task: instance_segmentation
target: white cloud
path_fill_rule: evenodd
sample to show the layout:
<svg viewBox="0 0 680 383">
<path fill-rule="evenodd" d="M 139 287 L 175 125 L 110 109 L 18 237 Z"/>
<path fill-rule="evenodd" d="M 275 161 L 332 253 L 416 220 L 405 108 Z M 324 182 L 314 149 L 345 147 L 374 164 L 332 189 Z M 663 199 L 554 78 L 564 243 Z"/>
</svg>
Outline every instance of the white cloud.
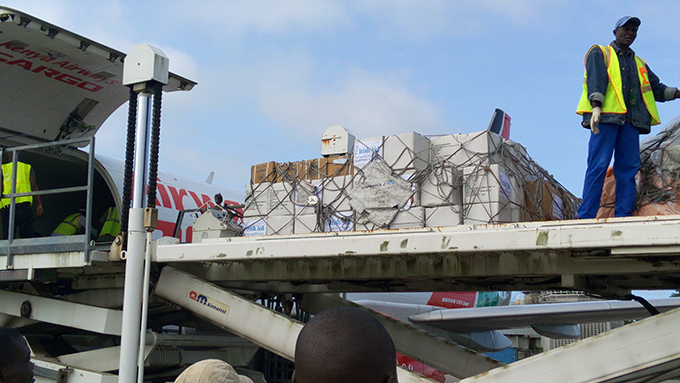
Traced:
<svg viewBox="0 0 680 383">
<path fill-rule="evenodd" d="M 401 82 L 398 76 L 387 76 L 377 73 L 357 72 L 340 81 L 336 86 L 329 89 L 319 90 L 300 84 L 295 88 L 273 89 L 268 86 L 261 87 L 258 92 L 259 100 L 263 109 L 274 119 L 283 120 L 290 129 L 296 129 L 298 134 L 318 134 L 330 125 L 342 124 L 354 131 L 359 137 L 389 134 L 393 132 L 425 129 L 429 131 L 438 124 L 437 110 L 431 104 L 411 93 Z"/>
<path fill-rule="evenodd" d="M 359 136 L 390 134 L 396 131 L 410 131 L 415 130 L 432 131 L 441 125 L 437 107 L 426 98 L 413 92 L 409 86 L 407 73 L 373 72 L 355 68 L 347 68 L 333 74 L 332 79 L 320 79 L 313 60 L 300 50 L 269 56 L 258 64 L 242 68 L 237 83 L 229 86 L 242 90 L 240 94 L 247 94 L 268 118 L 276 122 L 283 128 L 298 136 L 319 136 L 329 125 L 342 124 Z"/>
<path fill-rule="evenodd" d="M 190 54 L 180 49 L 171 46 L 159 45 L 158 48 L 162 50 L 169 60 L 169 68 L 171 72 L 194 81 L 197 81 L 200 75 L 199 65 L 194 57 Z"/>
</svg>

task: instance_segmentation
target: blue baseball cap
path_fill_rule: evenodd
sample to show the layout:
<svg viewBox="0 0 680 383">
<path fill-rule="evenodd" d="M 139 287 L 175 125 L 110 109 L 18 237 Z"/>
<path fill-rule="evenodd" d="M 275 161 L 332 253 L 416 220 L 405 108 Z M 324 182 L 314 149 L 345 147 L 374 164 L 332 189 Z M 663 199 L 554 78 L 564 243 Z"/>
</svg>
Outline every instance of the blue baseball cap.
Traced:
<svg viewBox="0 0 680 383">
<path fill-rule="evenodd" d="M 614 30 L 630 22 L 636 26 L 639 26 L 641 23 L 640 19 L 636 17 L 626 16 L 624 16 L 616 22 Z"/>
</svg>

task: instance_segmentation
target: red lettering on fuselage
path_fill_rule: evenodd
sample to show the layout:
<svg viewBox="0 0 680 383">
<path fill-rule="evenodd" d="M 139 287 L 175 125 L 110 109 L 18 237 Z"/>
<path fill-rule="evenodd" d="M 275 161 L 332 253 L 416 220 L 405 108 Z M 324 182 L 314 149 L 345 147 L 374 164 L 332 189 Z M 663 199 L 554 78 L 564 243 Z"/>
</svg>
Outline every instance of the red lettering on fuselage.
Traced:
<svg viewBox="0 0 680 383">
<path fill-rule="evenodd" d="M 93 92 L 95 92 L 103 88 L 102 86 L 85 81 L 83 81 L 76 86 L 79 88 L 80 88 Z"/>
<path fill-rule="evenodd" d="M 173 202 L 174 200 L 175 209 L 180 211 L 185 209 L 183 203 L 182 197 L 187 196 L 187 191 L 184 189 L 179 189 L 179 193 L 176 188 L 171 186 L 168 186 L 168 188 L 172 197 Z"/>
<path fill-rule="evenodd" d="M 159 199 L 162 203 L 162 207 L 167 208 L 172 208 L 172 206 L 168 192 L 165 186 L 166 185 L 160 184 L 162 183 L 157 183 L 157 188 L 159 195 L 160 193 L 160 198 L 157 199 L 157 205 L 161 205 L 158 203 Z"/>
<path fill-rule="evenodd" d="M 8 65 L 16 65 L 23 68 L 27 70 L 30 70 L 32 66 L 32 63 L 29 61 L 21 59 L 17 60 L 7 62 Z"/>
<path fill-rule="evenodd" d="M 82 80 L 65 73 L 62 73 L 55 77 L 55 79 L 71 85 L 76 85 Z"/>
<path fill-rule="evenodd" d="M 214 205 L 210 197 L 204 194 L 201 195 L 202 199 L 202 200 L 198 197 L 196 193 L 192 191 L 189 191 L 190 196 L 193 198 L 198 208 L 205 206 L 204 205 L 207 207 L 213 207 Z"/>
<path fill-rule="evenodd" d="M 52 64 L 58 66 L 59 66 L 63 68 L 64 68 L 70 64 L 68 61 L 62 61 L 58 62 Z"/>
<path fill-rule="evenodd" d="M 46 77 L 53 78 L 55 77 L 53 76 L 59 75 L 61 72 L 58 71 L 50 68 L 45 68 L 47 69 L 42 72 L 44 73 Z"/>
<path fill-rule="evenodd" d="M 0 55 L 5 56 L 0 58 L 0 63 L 4 62 L 10 65 L 16 66 L 35 73 L 43 72 L 46 77 L 92 92 L 96 92 L 104 88 L 102 86 L 88 81 L 84 81 L 80 78 L 64 73 L 54 69 L 49 69 L 43 66 L 39 66 L 32 70 L 33 62 L 25 59 L 18 59 L 8 62 L 8 58 L 14 59 L 14 56 L 0 51 Z M 11 42 L 0 43 L 0 48 L 5 48 L 11 51 L 23 54 L 27 59 L 39 60 L 43 62 L 50 62 L 55 60 L 55 58 L 24 47 L 19 45 L 13 44 Z M 69 61 L 59 61 L 52 64 L 68 70 L 77 71 L 87 77 L 92 78 L 92 81 L 103 82 L 108 85 L 112 85 L 118 82 L 105 76 L 88 71 Z"/>
<path fill-rule="evenodd" d="M 3 52 L 0 52 L 0 55 L 5 56 L 9 58 L 13 58 L 15 57 L 11 55 Z M 8 60 L 5 58 L 1 58 L 0 56 L 0 62 L 5 62 Z"/>
</svg>

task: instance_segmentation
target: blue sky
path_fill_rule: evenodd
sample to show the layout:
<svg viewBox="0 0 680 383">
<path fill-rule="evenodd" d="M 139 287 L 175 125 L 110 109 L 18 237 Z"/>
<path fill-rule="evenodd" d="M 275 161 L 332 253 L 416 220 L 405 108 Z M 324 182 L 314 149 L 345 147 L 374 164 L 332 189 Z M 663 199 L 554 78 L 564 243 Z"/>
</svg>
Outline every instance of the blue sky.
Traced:
<svg viewBox="0 0 680 383">
<path fill-rule="evenodd" d="M 680 86 L 677 16 L 680 12 L 680 1 L 453 1 L 379 0 L 220 1 L 24 0 L 2 2 L 5 6 L 15 8 L 122 51 L 145 42 L 161 48 L 170 59 L 170 70 L 199 82 L 192 92 L 164 96 L 160 169 L 203 180 L 213 170 L 216 184 L 243 191 L 253 164 L 270 161 L 294 161 L 320 157 L 320 136 L 329 125 L 342 124 L 360 138 L 416 131 L 422 134 L 466 133 L 486 129 L 494 109 L 501 108 L 512 117 L 511 139 L 524 145 L 532 157 L 577 196 L 581 196 L 588 132 L 580 127 L 575 108 L 581 89 L 584 54 L 593 43 L 609 44 L 615 20 L 626 14 L 641 17 L 642 23 L 634 48 L 666 85 Z M 106 121 L 98 136 L 97 150 L 120 159 L 124 154 L 125 106 Z M 680 114 L 680 101 L 659 105 L 662 122 L 652 133 Z"/>
</svg>

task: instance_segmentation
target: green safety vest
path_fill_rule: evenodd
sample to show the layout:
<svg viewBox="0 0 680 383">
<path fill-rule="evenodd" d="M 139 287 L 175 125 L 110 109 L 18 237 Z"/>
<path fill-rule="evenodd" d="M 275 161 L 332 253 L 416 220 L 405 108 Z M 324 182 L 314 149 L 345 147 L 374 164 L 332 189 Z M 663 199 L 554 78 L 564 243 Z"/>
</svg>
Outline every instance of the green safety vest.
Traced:
<svg viewBox="0 0 680 383">
<path fill-rule="evenodd" d="M 84 216 L 80 213 L 74 213 L 63 220 L 59 225 L 53 232 L 53 234 L 56 233 L 65 236 L 73 235 L 77 233 L 79 229 L 84 227 L 78 223 L 79 218 Z"/>
<path fill-rule="evenodd" d="M 105 235 L 109 235 L 115 237 L 120 233 L 121 227 L 117 207 L 110 207 L 107 211 L 107 216 L 105 221 L 99 234 L 99 236 Z"/>
<path fill-rule="evenodd" d="M 16 193 L 27 193 L 32 191 L 30 178 L 31 170 L 31 165 L 21 162 L 17 162 Z M 11 163 L 2 164 L 3 182 L 3 190 L 4 194 L 11 194 L 12 176 L 12 163 Z M 23 196 L 15 198 L 16 204 L 27 202 L 32 203 L 34 197 L 30 196 Z M 3 198 L 0 202 L 1 207 L 10 206 L 10 198 Z"/>
<path fill-rule="evenodd" d="M 623 93 L 620 67 L 618 57 L 613 47 L 609 46 L 593 45 L 588 53 L 596 47 L 602 50 L 609 80 L 604 101 L 602 104 L 602 113 L 626 114 L 627 110 Z M 635 56 L 636 65 L 638 70 L 638 75 L 644 103 L 651 116 L 651 125 L 655 125 L 660 124 L 660 119 L 651 85 L 649 81 L 648 74 L 644 60 Z M 592 106 L 588 98 L 587 79 L 587 70 L 584 74 L 583 87 L 583 91 L 577 109 L 577 114 L 592 113 Z M 584 60 L 587 60 L 588 54 Z"/>
</svg>

